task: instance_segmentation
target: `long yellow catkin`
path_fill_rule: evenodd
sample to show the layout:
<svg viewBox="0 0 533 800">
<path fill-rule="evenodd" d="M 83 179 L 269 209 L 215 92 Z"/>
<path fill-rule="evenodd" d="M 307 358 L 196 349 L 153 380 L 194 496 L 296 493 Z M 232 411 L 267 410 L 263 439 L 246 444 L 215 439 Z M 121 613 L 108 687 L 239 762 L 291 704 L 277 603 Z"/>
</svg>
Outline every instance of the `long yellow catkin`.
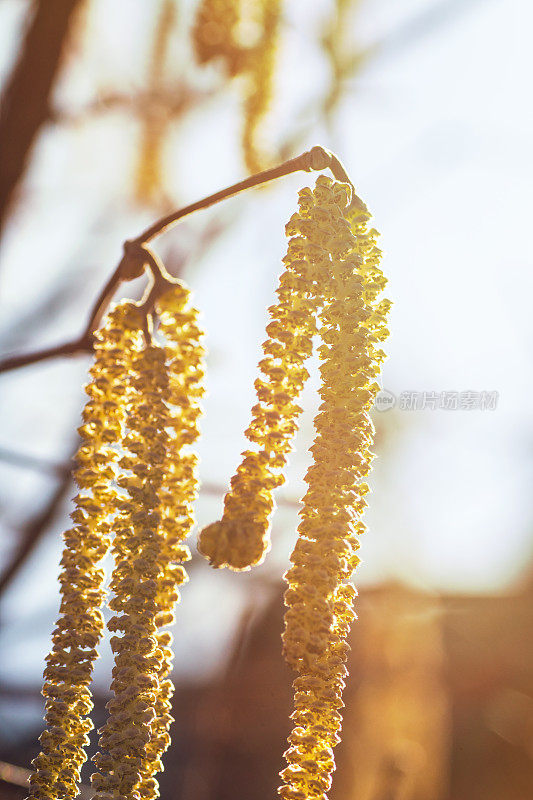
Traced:
<svg viewBox="0 0 533 800">
<path fill-rule="evenodd" d="M 83 412 L 83 425 L 79 430 L 81 441 L 76 457 L 75 479 L 79 489 L 72 518 L 75 526 L 64 533 L 65 548 L 62 556 L 60 577 L 61 599 L 60 614 L 53 636 L 53 648 L 47 660 L 43 693 L 46 699 L 46 729 L 40 738 L 42 751 L 33 761 L 34 771 L 30 778 L 30 797 L 48 800 L 76 796 L 81 767 L 86 759 L 85 747 L 88 743 L 88 733 L 93 726 L 87 716 L 93 707 L 89 687 L 96 650 L 104 625 L 101 611 L 104 573 L 98 566 L 109 547 L 110 517 L 115 511 L 117 496 L 111 485 L 115 476 L 116 444 L 121 440 L 124 417 L 124 382 L 131 366 L 129 355 L 133 341 L 140 334 L 130 323 L 120 305 L 108 315 L 101 330 L 95 333 L 95 362 L 90 371 L 92 381 L 85 387 L 89 398 Z"/>
<path fill-rule="evenodd" d="M 329 258 L 322 285 L 324 307 L 320 314 L 322 401 L 315 423 L 317 434 L 312 450 L 316 461 L 305 476 L 309 487 L 304 499 L 298 540 L 291 558 L 293 565 L 285 576 L 289 586 L 285 594 L 286 612 L 283 639 L 286 660 L 300 674 L 295 683 L 294 727 L 285 756 L 289 766 L 281 773 L 283 783 L 278 792 L 286 800 L 324 800 L 334 768 L 333 747 L 338 743 L 342 720 L 340 713 L 348 647 L 346 640 L 354 615 L 353 604 L 355 589 L 348 582 L 357 562 L 358 536 L 364 529 L 361 518 L 369 488 L 363 479 L 369 474 L 372 455 L 369 450 L 374 430 L 368 414 L 379 387 L 375 380 L 385 356 L 379 345 L 386 337 L 385 317 L 390 307 L 389 301 L 376 301 L 386 282 L 378 266 L 380 253 L 375 244 L 376 231 L 367 229 L 369 213 L 356 197 L 347 210 L 335 184 L 320 176 L 313 194 L 314 204 L 309 210 L 309 217 Z"/>
<path fill-rule="evenodd" d="M 274 506 L 273 490 L 284 482 L 283 469 L 291 448 L 301 407 L 295 403 L 309 375 L 304 363 L 312 353 L 312 339 L 317 330 L 316 317 L 319 302 L 315 287 L 317 266 L 305 258 L 306 247 L 313 247 L 313 232 L 310 227 L 306 235 L 291 237 L 284 260 L 285 270 L 281 276 L 277 290 L 278 302 L 269 308 L 271 320 L 266 330 L 269 337 L 263 344 L 264 357 L 259 364 L 263 376 L 255 381 L 258 403 L 252 408 L 252 421 L 245 435 L 257 448 L 243 452 L 243 460 L 231 482 L 231 490 L 225 495 L 223 519 L 204 528 L 199 537 L 198 550 L 216 567 L 227 566 L 234 570 L 245 570 L 262 561 L 270 547 L 270 518 Z M 304 218 L 296 213 L 286 228 L 289 236 Z"/>
<path fill-rule="evenodd" d="M 170 633 L 161 630 L 174 621 L 173 609 L 179 597 L 178 588 L 188 577 L 182 565 L 191 555 L 182 543 L 193 525 L 192 505 L 197 493 L 196 456 L 186 449 L 197 438 L 203 350 L 199 341 L 201 333 L 196 321 L 197 312 L 190 307 L 187 289 L 180 286 L 160 300 L 161 332 L 167 340 L 163 346 L 155 342 L 139 350 L 132 359 L 123 457 L 119 463 L 124 473 L 117 482 L 126 492 L 116 520 L 113 547 L 116 562 L 111 583 L 115 596 L 109 604 L 115 614 L 109 622 L 110 630 L 124 634 L 112 636 L 111 642 L 115 655 L 112 687 L 115 696 L 109 703 L 109 719 L 101 731 L 100 747 L 108 753 L 100 752 L 93 758 L 100 771 L 92 776 L 92 786 L 101 800 L 150 799 L 158 796 L 158 784 L 154 776 L 162 769 L 161 757 L 169 743 L 171 683 L 168 679 L 172 658 Z"/>
<path fill-rule="evenodd" d="M 165 419 L 173 434 L 166 447 L 163 479 L 160 492 L 161 531 L 163 535 L 162 558 L 162 572 L 158 579 L 156 602 L 158 612 L 155 620 L 158 629 L 156 637 L 162 660 L 158 675 L 159 689 L 156 697 L 150 742 L 146 749 L 147 759 L 140 788 L 141 797 L 157 797 L 157 789 L 152 781 L 154 776 L 162 767 L 160 759 L 170 744 L 169 728 L 173 719 L 170 713 L 174 687 L 169 678 L 172 667 L 173 653 L 171 648 L 172 636 L 169 631 L 161 630 L 174 623 L 174 608 L 179 598 L 177 587 L 186 577 L 182 564 L 190 559 L 190 549 L 183 543 L 190 533 L 195 521 L 193 507 L 198 494 L 198 455 L 189 449 L 198 437 L 198 419 L 201 413 L 199 401 L 204 392 L 203 384 L 204 370 L 202 363 L 204 352 L 201 345 L 202 333 L 197 321 L 197 311 L 189 305 L 189 291 L 177 289 L 162 298 L 158 304 L 160 331 L 166 340 L 168 381 L 165 387 L 165 401 L 168 407 L 179 406 L 180 412 Z"/>
</svg>

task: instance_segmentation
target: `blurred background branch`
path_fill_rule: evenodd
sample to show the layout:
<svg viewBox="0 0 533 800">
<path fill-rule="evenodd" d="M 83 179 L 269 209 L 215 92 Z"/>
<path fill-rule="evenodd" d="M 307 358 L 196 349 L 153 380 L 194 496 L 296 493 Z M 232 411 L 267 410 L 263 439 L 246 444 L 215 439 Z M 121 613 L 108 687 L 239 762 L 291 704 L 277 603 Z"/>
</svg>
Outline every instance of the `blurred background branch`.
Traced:
<svg viewBox="0 0 533 800">
<path fill-rule="evenodd" d="M 17 540 L 13 549 L 13 554 L 0 575 L 0 596 L 15 577 L 31 555 L 37 545 L 48 530 L 50 525 L 54 522 L 72 486 L 71 469 L 69 460 L 61 470 L 56 464 L 53 472 L 58 479 L 56 487 L 42 508 L 21 527 Z M 22 462 L 18 459 L 18 466 Z M 35 468 L 35 461 L 31 467 Z"/>
<path fill-rule="evenodd" d="M 0 236 L 4 226 L 17 185 L 24 174 L 32 147 L 43 125 L 49 118 L 52 90 L 61 65 L 61 60 L 73 15 L 82 4 L 82 0 L 35 0 L 31 7 L 28 27 L 17 62 L 3 90 L 0 106 L 0 140 L 2 144 L 0 151 Z"/>
</svg>

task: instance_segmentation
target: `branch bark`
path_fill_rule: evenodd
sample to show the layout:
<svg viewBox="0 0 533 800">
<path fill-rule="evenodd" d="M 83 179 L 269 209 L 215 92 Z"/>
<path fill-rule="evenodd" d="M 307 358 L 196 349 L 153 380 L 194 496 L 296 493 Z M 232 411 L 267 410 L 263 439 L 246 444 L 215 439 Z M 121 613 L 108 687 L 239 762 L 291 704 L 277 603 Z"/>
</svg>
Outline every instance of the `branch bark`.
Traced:
<svg viewBox="0 0 533 800">
<path fill-rule="evenodd" d="M 48 119 L 50 108 L 50 97 L 59 68 L 63 49 L 72 15 L 82 0 L 38 0 L 19 58 L 3 93 L 0 115 L 0 140 L 2 144 L 0 151 L 0 233 L 5 224 L 15 189 L 24 173 L 30 152 L 41 127 Z"/>
</svg>

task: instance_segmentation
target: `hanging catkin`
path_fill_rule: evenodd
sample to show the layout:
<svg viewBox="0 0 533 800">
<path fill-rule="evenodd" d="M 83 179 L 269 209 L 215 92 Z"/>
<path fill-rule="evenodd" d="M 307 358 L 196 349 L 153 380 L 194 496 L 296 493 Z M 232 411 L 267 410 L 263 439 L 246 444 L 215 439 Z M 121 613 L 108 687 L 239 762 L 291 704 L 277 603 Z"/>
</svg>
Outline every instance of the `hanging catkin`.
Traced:
<svg viewBox="0 0 533 800">
<path fill-rule="evenodd" d="M 274 506 L 273 490 L 284 482 L 283 472 L 297 427 L 297 419 L 302 410 L 296 402 L 309 375 L 304 365 L 312 351 L 312 339 L 316 331 L 316 316 L 318 305 L 315 286 L 318 264 L 310 257 L 306 258 L 306 248 L 313 246 L 313 230 L 309 227 L 306 234 L 291 237 L 284 260 L 285 270 L 281 276 L 277 290 L 278 302 L 269 308 L 271 320 L 266 330 L 269 337 L 263 344 L 264 358 L 258 363 L 263 376 L 255 381 L 258 403 L 252 408 L 252 421 L 246 432 L 247 438 L 255 445 L 255 449 L 243 452 L 243 460 L 231 482 L 231 490 L 225 495 L 223 519 L 204 528 L 199 537 L 198 550 L 216 567 L 227 566 L 235 570 L 243 570 L 261 562 L 270 548 L 270 518 Z M 293 215 L 286 229 L 288 235 L 295 233 L 304 219 L 301 212 Z M 307 195 L 303 193 L 300 200 L 300 208 L 307 208 Z"/>
<path fill-rule="evenodd" d="M 123 472 L 117 483 L 126 492 L 116 520 L 113 548 L 116 563 L 110 584 L 115 594 L 109 605 L 116 615 L 109 622 L 110 631 L 124 633 L 112 637 L 111 644 L 115 654 L 112 688 L 115 697 L 108 703 L 110 717 L 101 732 L 100 747 L 108 753 L 98 753 L 94 759 L 100 771 L 92 776 L 92 784 L 98 798 L 154 798 L 158 796 L 158 785 L 154 775 L 162 769 L 161 758 L 169 743 L 171 683 L 168 679 L 172 657 L 170 633 L 160 630 L 173 622 L 173 609 L 179 597 L 178 586 L 188 579 L 182 564 L 191 556 L 182 543 L 193 525 L 192 506 L 197 491 L 196 456 L 181 450 L 197 439 L 198 399 L 201 395 L 202 354 L 196 311 L 189 306 L 187 289 L 179 286 L 160 300 L 161 332 L 167 339 L 166 344 L 151 343 L 134 355 L 129 379 L 130 391 L 123 445 L 125 453 L 119 464 Z"/>
<path fill-rule="evenodd" d="M 198 455 L 189 449 L 198 437 L 198 419 L 201 413 L 199 401 L 204 392 L 203 385 L 204 370 L 202 364 L 204 352 L 201 345 L 202 333 L 197 321 L 197 311 L 189 305 L 189 292 L 183 288 L 178 288 L 160 299 L 157 307 L 160 320 L 160 332 L 164 335 L 166 343 L 168 381 L 164 387 L 165 402 L 169 411 L 173 405 L 179 405 L 180 413 L 168 415 L 163 421 L 172 432 L 166 443 L 163 479 L 160 491 L 160 505 L 162 540 L 162 570 L 157 581 L 156 603 L 158 610 L 155 620 L 157 628 L 156 639 L 162 658 L 158 675 L 159 687 L 155 702 L 150 741 L 146 748 L 147 762 L 143 769 L 143 779 L 139 790 L 141 797 L 149 798 L 158 797 L 157 787 L 152 777 L 162 769 L 161 758 L 170 744 L 171 703 L 174 687 L 169 678 L 172 667 L 173 653 L 171 648 L 172 634 L 163 629 L 174 623 L 174 608 L 179 599 L 178 586 L 188 579 L 182 564 L 190 559 L 190 550 L 184 543 L 194 524 L 194 504 L 198 494 Z"/>
<path fill-rule="evenodd" d="M 369 474 L 372 455 L 369 450 L 374 430 L 368 414 L 379 387 L 376 381 L 384 355 L 378 345 L 388 336 L 384 318 L 391 303 L 376 300 L 386 282 L 378 266 L 379 252 L 375 245 L 375 231 L 367 231 L 368 211 L 356 197 L 347 210 L 341 187 L 321 176 L 313 193 L 316 204 L 308 215 L 330 260 L 321 285 L 325 304 L 320 314 L 322 401 L 315 423 L 317 434 L 312 450 L 315 462 L 306 475 L 308 486 L 291 567 L 285 576 L 289 586 L 284 598 L 287 606 L 283 643 L 286 660 L 300 674 L 294 683 L 295 693 L 294 727 L 285 756 L 289 766 L 280 774 L 284 782 L 278 792 L 286 800 L 322 800 L 331 785 L 331 774 L 334 769 L 333 748 L 338 742 L 342 719 L 340 714 L 348 648 L 346 640 L 354 615 L 353 606 L 354 588 L 348 581 L 357 563 L 358 535 L 365 529 L 361 519 L 369 489 L 363 479 Z"/>
<path fill-rule="evenodd" d="M 64 533 L 65 548 L 61 562 L 60 584 L 61 598 L 60 614 L 53 636 L 53 648 L 47 660 L 43 693 L 46 699 L 46 729 L 40 738 L 42 751 L 33 761 L 34 771 L 30 778 L 30 797 L 48 800 L 76 796 L 81 767 L 86 759 L 87 734 L 93 727 L 87 716 L 93 707 L 89 686 L 98 643 L 103 631 L 102 603 L 104 574 L 98 565 L 109 549 L 110 517 L 116 510 L 117 493 L 113 488 L 117 455 L 116 445 L 121 440 L 125 411 L 125 380 L 131 367 L 131 351 L 140 334 L 125 307 L 119 306 L 109 314 L 101 330 L 95 333 L 95 362 L 90 371 L 91 381 L 86 388 L 89 399 L 83 411 L 83 425 L 79 430 L 81 442 L 77 452 L 74 477 L 79 489 L 72 518 L 75 526 Z"/>
</svg>

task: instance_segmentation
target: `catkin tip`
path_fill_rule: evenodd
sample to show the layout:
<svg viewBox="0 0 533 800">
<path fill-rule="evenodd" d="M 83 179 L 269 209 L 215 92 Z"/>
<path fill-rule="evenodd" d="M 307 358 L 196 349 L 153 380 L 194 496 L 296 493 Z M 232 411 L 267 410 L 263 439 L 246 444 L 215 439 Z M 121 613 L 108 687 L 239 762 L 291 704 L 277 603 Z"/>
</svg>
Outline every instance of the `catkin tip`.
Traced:
<svg viewBox="0 0 533 800">
<path fill-rule="evenodd" d="M 262 526 L 256 526 L 255 531 L 253 524 L 223 519 L 209 525 L 201 531 L 198 537 L 197 549 L 209 562 L 211 566 L 218 569 L 226 567 L 233 571 L 247 571 L 263 562 L 270 548 L 270 542 L 268 532 L 264 532 Z"/>
</svg>

